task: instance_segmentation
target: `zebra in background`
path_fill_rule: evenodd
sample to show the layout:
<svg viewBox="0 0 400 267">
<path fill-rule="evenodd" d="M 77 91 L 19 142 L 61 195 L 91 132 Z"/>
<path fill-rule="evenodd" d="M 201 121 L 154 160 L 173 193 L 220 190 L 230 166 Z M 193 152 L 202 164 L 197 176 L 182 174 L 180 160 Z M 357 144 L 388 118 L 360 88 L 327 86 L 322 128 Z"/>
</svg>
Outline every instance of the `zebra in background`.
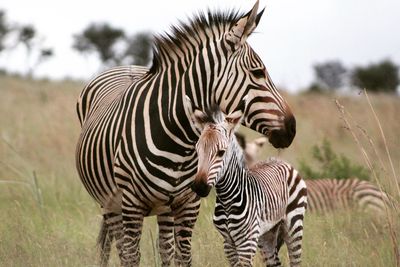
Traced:
<svg viewBox="0 0 400 267">
<path fill-rule="evenodd" d="M 76 163 L 79 175 L 86 189 L 102 208 L 104 229 L 99 236 L 102 252 L 102 264 L 106 264 L 111 240 L 116 239 L 122 265 L 138 266 L 140 258 L 139 244 L 144 216 L 158 215 L 160 252 L 163 266 L 169 265 L 174 254 L 176 266 L 191 265 L 191 236 L 200 206 L 200 199 L 190 188 L 197 167 L 197 156 L 194 145 L 200 133 L 190 122 L 190 115 L 183 105 L 184 96 L 188 95 L 196 106 L 204 110 L 216 103 L 223 111 L 230 112 L 239 108 L 240 100 L 247 94 L 249 102 L 244 112 L 244 125 L 265 135 L 274 147 L 288 147 L 295 136 L 295 120 L 286 102 L 280 95 L 270 78 L 261 60 L 246 41 L 259 22 L 263 12 L 257 14 L 258 1 L 245 16 L 237 12 L 200 14 L 191 19 L 189 23 L 173 27 L 172 32 L 156 38 L 153 51 L 153 64 L 149 70 L 126 67 L 117 68 L 99 76 L 85 87 L 78 102 L 77 108 L 82 128 L 76 151 Z"/>
<path fill-rule="evenodd" d="M 309 179 L 305 180 L 307 185 L 309 194 L 308 197 L 308 205 L 310 212 L 324 213 L 343 209 L 356 208 L 370 212 L 374 214 L 379 213 L 384 215 L 386 207 L 390 202 L 387 194 L 379 189 L 377 186 L 367 181 L 360 180 L 355 178 L 350 178 L 348 179 Z"/>
<path fill-rule="evenodd" d="M 281 266 L 278 254 L 279 250 L 284 241 L 288 247 L 290 266 L 299 266 L 301 262 L 303 227 L 303 221 L 307 203 L 307 190 L 306 185 L 294 168 L 284 161 L 274 160 L 260 162 L 251 168 L 247 168 L 243 152 L 233 133 L 238 125 L 242 117 L 242 111 L 235 111 L 225 117 L 217 107 L 205 113 L 195 108 L 193 115 L 193 120 L 196 126 L 202 130 L 196 149 L 199 156 L 198 169 L 192 189 L 201 197 L 207 196 L 211 188 L 215 185 L 216 193 L 216 203 L 213 222 L 217 229 L 224 238 L 224 249 L 231 266 L 251 266 L 258 245 L 264 260 L 268 266 Z"/>
<path fill-rule="evenodd" d="M 375 185 L 373 183 L 355 178 L 341 179 L 304 179 L 307 185 L 308 195 L 308 209 L 310 212 L 323 213 L 352 208 L 356 208 L 370 212 L 374 214 L 376 213 L 383 214 L 385 213 L 386 206 L 392 206 L 389 196 Z M 243 135 L 237 134 L 237 138 L 241 140 L 239 143 L 245 151 L 247 164 L 250 166 L 255 163 L 261 149 L 267 140 L 265 137 L 260 137 L 251 141 L 247 141 Z"/>
</svg>

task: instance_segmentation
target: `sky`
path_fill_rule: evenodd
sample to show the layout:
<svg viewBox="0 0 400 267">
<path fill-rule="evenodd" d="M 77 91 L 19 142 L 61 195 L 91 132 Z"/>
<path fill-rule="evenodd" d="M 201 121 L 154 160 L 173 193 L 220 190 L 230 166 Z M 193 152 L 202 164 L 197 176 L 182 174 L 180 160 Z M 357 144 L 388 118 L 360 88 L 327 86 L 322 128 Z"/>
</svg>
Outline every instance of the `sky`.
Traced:
<svg viewBox="0 0 400 267">
<path fill-rule="evenodd" d="M 266 6 L 266 10 L 254 34 L 247 40 L 263 61 L 274 82 L 279 86 L 293 92 L 308 86 L 314 80 L 312 65 L 330 60 L 340 60 L 348 68 L 377 62 L 388 57 L 400 66 L 400 0 L 260 0 L 260 9 Z M 145 30 L 155 33 L 161 33 L 169 29 L 169 26 L 187 18 L 198 11 L 203 11 L 207 9 L 237 9 L 248 12 L 256 1 L 249 0 L 199 0 L 138 1 L 115 0 L 111 1 L 75 0 L 37 0 L 33 1 L 23 0 L 1 0 L 0 8 L 6 11 L 8 21 L 34 25 L 46 46 L 53 47 L 55 54 L 53 58 L 39 66 L 35 72 L 38 77 L 48 77 L 58 79 L 68 77 L 88 80 L 100 71 L 101 64 L 95 55 L 84 57 L 72 49 L 73 35 L 82 32 L 87 25 L 94 22 L 106 22 L 123 29 L 126 33 L 131 34 Z M 11 53 L 0 55 L 0 66 L 12 71 L 27 71 L 26 51 L 21 47 Z"/>
</svg>

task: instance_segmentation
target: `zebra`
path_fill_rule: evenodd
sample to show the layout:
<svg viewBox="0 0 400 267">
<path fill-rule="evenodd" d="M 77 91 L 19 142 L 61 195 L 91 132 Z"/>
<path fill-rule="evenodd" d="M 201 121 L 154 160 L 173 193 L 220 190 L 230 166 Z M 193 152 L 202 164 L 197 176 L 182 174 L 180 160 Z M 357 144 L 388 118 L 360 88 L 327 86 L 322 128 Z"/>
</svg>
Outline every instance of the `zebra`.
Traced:
<svg viewBox="0 0 400 267">
<path fill-rule="evenodd" d="M 243 114 L 240 110 L 233 112 L 226 116 L 216 107 L 205 112 L 195 108 L 193 114 L 193 123 L 203 131 L 195 147 L 199 157 L 197 173 L 192 188 L 200 197 L 206 197 L 214 185 L 216 190 L 216 203 L 213 221 L 215 226 L 224 239 L 224 250 L 231 266 L 252 266 L 252 260 L 256 252 L 257 244 L 260 249 L 264 260 L 268 266 L 281 266 L 278 254 L 279 250 L 284 241 L 288 247 L 290 266 L 299 266 L 301 262 L 301 248 L 303 232 L 303 221 L 307 203 L 307 190 L 306 185 L 296 170 L 289 164 L 280 160 L 273 159 L 255 164 L 252 168 L 248 169 L 246 163 L 244 154 L 233 133 L 238 125 Z"/>
<path fill-rule="evenodd" d="M 377 186 L 369 181 L 361 180 L 357 178 L 340 179 L 328 178 L 322 178 L 318 179 L 305 179 L 308 192 L 308 211 L 321 214 L 325 214 L 333 211 L 354 208 L 372 213 L 373 214 L 384 214 L 387 206 L 392 208 L 393 204 L 388 194 L 384 192 Z M 262 146 L 266 143 L 267 139 L 264 137 L 260 137 L 250 141 L 246 141 L 246 138 L 242 135 L 236 133 L 236 137 L 240 140 L 239 144 L 244 149 L 246 157 L 246 161 L 249 166 L 255 163 Z"/>
<path fill-rule="evenodd" d="M 307 179 L 306 182 L 309 192 L 308 202 L 310 212 L 313 212 L 322 214 L 333 211 L 354 208 L 356 208 L 370 212 L 374 214 L 384 214 L 387 206 L 391 207 L 390 200 L 387 194 L 379 189 L 377 186 L 370 182 L 355 178 L 343 179 Z"/>
<path fill-rule="evenodd" d="M 296 130 L 296 121 L 287 103 L 280 95 L 268 74 L 263 63 L 246 41 L 258 24 L 264 11 L 258 12 L 258 0 L 251 10 L 244 15 L 239 12 L 214 12 L 200 13 L 188 22 L 172 27 L 172 32 L 156 37 L 154 42 L 152 66 L 148 70 L 131 67 L 121 67 L 102 74 L 87 85 L 78 99 L 77 108 L 82 127 L 76 150 L 76 164 L 79 175 L 86 189 L 102 208 L 103 222 L 99 239 L 102 251 L 102 263 L 106 265 L 110 241 L 115 237 L 122 265 L 138 266 L 140 258 L 139 244 L 144 216 L 157 215 L 159 227 L 159 246 L 163 266 L 169 266 L 174 255 L 176 265 L 191 265 L 191 242 L 192 232 L 200 206 L 200 199 L 190 188 L 196 171 L 197 157 L 194 146 L 200 133 L 190 122 L 190 115 L 183 105 L 184 96 L 189 95 L 195 104 L 204 109 L 216 103 L 224 112 L 235 111 L 244 95 L 248 95 L 249 103 L 245 110 L 243 125 L 267 136 L 270 143 L 275 147 L 288 147 L 294 138 Z"/>
</svg>

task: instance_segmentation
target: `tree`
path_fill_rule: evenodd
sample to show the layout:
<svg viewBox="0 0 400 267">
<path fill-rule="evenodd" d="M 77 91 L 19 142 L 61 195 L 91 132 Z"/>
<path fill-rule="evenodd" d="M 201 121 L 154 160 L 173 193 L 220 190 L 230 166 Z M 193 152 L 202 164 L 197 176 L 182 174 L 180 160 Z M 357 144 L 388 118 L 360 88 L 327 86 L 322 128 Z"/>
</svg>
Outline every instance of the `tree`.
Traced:
<svg viewBox="0 0 400 267">
<path fill-rule="evenodd" d="M 150 64 L 152 53 L 151 55 L 153 39 L 152 35 L 148 32 L 139 32 L 130 37 L 126 39 L 127 47 L 124 53 L 124 57 L 128 64 L 146 66 Z"/>
<path fill-rule="evenodd" d="M 356 67 L 353 72 L 351 78 L 352 84 L 359 88 L 364 88 L 368 90 L 378 92 L 378 91 L 387 92 L 396 92 L 397 87 L 400 83 L 399 76 L 399 71 L 398 66 L 394 64 L 391 60 L 384 60 L 379 63 L 375 63 L 371 64 L 366 67 Z"/>
<path fill-rule="evenodd" d="M 82 33 L 74 36 L 74 41 L 73 48 L 82 53 L 90 53 L 94 52 L 98 53 L 101 61 L 106 64 L 115 63 L 117 64 L 120 60 L 115 49 L 116 43 L 124 38 L 125 34 L 122 29 L 115 28 L 105 23 L 101 24 L 92 24 L 87 27 Z"/>
<path fill-rule="evenodd" d="M 29 58 L 32 52 L 32 49 L 34 45 L 34 41 L 36 36 L 36 29 L 31 25 L 20 26 L 18 33 L 18 38 L 19 42 L 23 44 L 26 48 L 27 52 L 27 57 Z"/>
<path fill-rule="evenodd" d="M 27 64 L 27 74 L 30 78 L 38 66 L 48 59 L 54 55 L 53 48 L 43 47 L 43 39 L 38 34 L 36 29 L 31 25 L 23 25 L 17 27 L 18 37 L 18 43 L 24 45 L 26 49 L 27 53 L 27 62 L 31 62 Z"/>
<path fill-rule="evenodd" d="M 320 87 L 334 90 L 339 88 L 344 85 L 344 77 L 347 71 L 347 69 L 343 66 L 341 62 L 336 60 L 337 61 L 328 61 L 324 63 L 316 64 L 314 66 L 314 70 L 316 78 L 316 82 Z"/>
<path fill-rule="evenodd" d="M 6 20 L 6 16 L 4 11 L 2 10 L 0 10 L 0 52 L 5 49 L 5 45 L 4 43 L 7 36 L 10 32 L 11 30 Z"/>
</svg>

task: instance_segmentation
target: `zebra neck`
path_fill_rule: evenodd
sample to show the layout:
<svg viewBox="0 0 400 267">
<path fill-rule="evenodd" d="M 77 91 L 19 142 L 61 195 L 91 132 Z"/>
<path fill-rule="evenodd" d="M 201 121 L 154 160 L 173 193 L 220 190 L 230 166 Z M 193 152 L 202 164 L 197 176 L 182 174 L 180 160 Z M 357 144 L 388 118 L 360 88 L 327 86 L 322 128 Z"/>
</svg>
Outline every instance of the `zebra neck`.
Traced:
<svg viewBox="0 0 400 267">
<path fill-rule="evenodd" d="M 218 179 L 216 186 L 216 191 L 219 198 L 224 201 L 233 201 L 232 195 L 242 191 L 245 189 L 245 184 L 248 179 L 248 173 L 243 151 L 237 142 L 235 138 L 231 138 L 230 146 L 229 146 L 224 159 L 223 168 Z"/>
</svg>

